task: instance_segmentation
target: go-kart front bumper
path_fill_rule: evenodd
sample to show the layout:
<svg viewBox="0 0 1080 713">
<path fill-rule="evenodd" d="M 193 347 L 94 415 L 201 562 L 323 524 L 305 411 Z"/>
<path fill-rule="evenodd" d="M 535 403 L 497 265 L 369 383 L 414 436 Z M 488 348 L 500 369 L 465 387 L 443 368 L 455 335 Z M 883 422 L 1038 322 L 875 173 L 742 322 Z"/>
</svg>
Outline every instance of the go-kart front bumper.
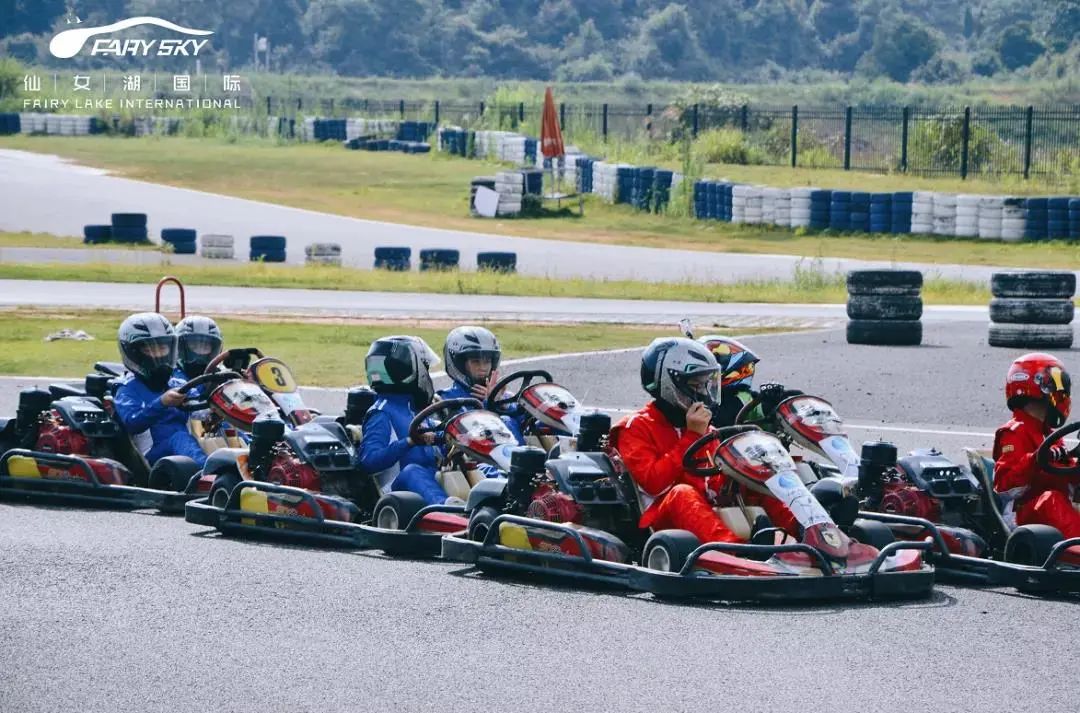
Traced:
<svg viewBox="0 0 1080 713">
<path fill-rule="evenodd" d="M 425 516 L 440 513 L 465 516 L 465 507 L 458 505 L 429 505 L 420 510 L 411 519 L 404 529 L 392 529 L 378 527 L 369 522 L 360 526 L 368 547 L 381 551 L 391 556 L 419 559 L 426 559 L 438 557 L 442 554 L 444 531 L 432 531 L 423 529 Z M 460 529 L 464 531 L 467 526 L 467 519 Z"/>
<path fill-rule="evenodd" d="M 155 509 L 168 514 L 184 513 L 185 504 L 199 496 L 198 494 L 159 490 L 126 485 L 102 483 L 86 459 L 80 456 L 57 454 L 12 448 L 0 457 L 0 498 L 17 499 L 46 504 L 126 510 Z M 9 466 L 13 458 L 29 459 L 34 468 L 24 471 L 18 468 L 13 472 Z M 41 468 L 60 474 L 80 474 L 84 477 L 48 477 L 40 473 Z"/>
<path fill-rule="evenodd" d="M 930 595 L 934 582 L 934 569 L 924 565 L 909 571 L 887 571 L 883 568 L 889 557 L 901 550 L 927 550 L 931 545 L 919 542 L 897 542 L 883 549 L 864 573 L 839 573 L 818 551 L 806 545 L 753 545 L 722 543 L 706 543 L 693 552 L 679 572 L 665 572 L 638 565 L 608 561 L 593 557 L 581 534 L 570 526 L 511 515 L 501 515 L 493 521 L 484 541 L 480 542 L 452 534 L 443 538 L 443 557 L 471 564 L 482 572 L 527 575 L 564 583 L 619 588 L 667 597 L 696 597 L 715 600 L 768 602 L 817 600 L 913 598 Z M 722 552 L 735 555 L 767 557 L 788 552 L 803 552 L 818 563 L 819 571 L 813 575 L 788 574 L 772 576 L 746 575 L 721 575 L 703 572 L 696 566 L 701 556 L 709 552 Z M 529 528 L 545 529 L 575 539 L 582 556 L 556 552 L 521 549 L 498 544 L 500 526 L 504 523 Z"/>
</svg>

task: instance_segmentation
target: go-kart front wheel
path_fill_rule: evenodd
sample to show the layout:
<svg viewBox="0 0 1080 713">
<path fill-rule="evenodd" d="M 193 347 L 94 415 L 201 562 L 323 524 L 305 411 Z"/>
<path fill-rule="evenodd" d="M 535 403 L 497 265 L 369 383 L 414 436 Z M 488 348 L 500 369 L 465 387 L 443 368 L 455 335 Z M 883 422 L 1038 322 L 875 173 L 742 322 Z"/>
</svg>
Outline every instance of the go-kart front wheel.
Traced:
<svg viewBox="0 0 1080 713">
<path fill-rule="evenodd" d="M 189 457 L 183 456 L 165 456 L 156 461 L 149 473 L 149 488 L 160 490 L 169 490 L 177 492 L 185 492 L 191 479 L 200 469 L 197 463 Z"/>
<path fill-rule="evenodd" d="M 691 553 L 701 545 L 700 541 L 693 533 L 683 530 L 665 530 L 654 533 L 647 542 L 642 557 L 642 564 L 649 569 L 665 572 L 679 572 L 685 564 Z"/>
<path fill-rule="evenodd" d="M 225 509 L 234 488 L 241 482 L 241 478 L 239 474 L 234 472 L 226 472 L 218 475 L 215 479 L 212 485 L 209 497 L 209 503 L 214 507 L 223 510 Z"/>
<path fill-rule="evenodd" d="M 404 530 L 416 514 L 426 506 L 424 499 L 418 494 L 406 491 L 386 493 L 377 502 L 372 519 L 374 526 L 382 529 L 395 530 Z"/>
<path fill-rule="evenodd" d="M 467 531 L 468 539 L 479 542 L 483 542 L 486 538 L 493 522 L 501 513 L 499 509 L 490 505 L 485 505 L 475 510 L 469 519 L 468 532 Z"/>
<path fill-rule="evenodd" d="M 1046 561 L 1053 547 L 1064 538 L 1060 531 L 1051 526 L 1035 524 L 1031 525 L 1020 526 L 1010 534 L 1005 547 L 1005 559 L 1009 562 L 1034 566 L 1042 566 Z"/>
</svg>

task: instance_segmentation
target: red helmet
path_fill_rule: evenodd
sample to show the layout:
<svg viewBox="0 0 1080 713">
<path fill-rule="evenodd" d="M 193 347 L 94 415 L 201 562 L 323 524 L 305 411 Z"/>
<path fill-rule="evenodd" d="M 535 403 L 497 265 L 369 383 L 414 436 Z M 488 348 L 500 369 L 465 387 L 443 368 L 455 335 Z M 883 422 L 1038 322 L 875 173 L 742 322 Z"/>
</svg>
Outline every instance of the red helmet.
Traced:
<svg viewBox="0 0 1080 713">
<path fill-rule="evenodd" d="M 1048 421 L 1053 428 L 1061 425 L 1070 413 L 1071 401 L 1071 380 L 1061 361 L 1051 355 L 1043 353 L 1030 353 L 1016 359 L 1011 365 L 1007 376 L 1006 389 L 1007 406 L 1012 409 L 1022 408 L 1025 402 L 1030 399 L 1046 403 L 1049 410 Z"/>
</svg>

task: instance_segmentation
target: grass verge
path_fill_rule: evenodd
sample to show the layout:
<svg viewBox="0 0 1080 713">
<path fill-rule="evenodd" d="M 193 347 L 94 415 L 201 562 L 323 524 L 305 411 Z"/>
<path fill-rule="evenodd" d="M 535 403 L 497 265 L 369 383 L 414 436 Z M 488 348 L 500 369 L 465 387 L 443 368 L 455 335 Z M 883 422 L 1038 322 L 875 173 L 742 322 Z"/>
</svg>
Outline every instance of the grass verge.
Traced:
<svg viewBox="0 0 1080 713">
<path fill-rule="evenodd" d="M 584 241 L 652 247 L 748 253 L 779 253 L 805 256 L 1024 267 L 1080 268 L 1080 244 L 1056 241 L 1020 244 L 925 236 L 894 236 L 802 234 L 787 229 L 698 221 L 686 216 L 645 214 L 588 197 L 584 217 L 563 214 L 535 219 L 476 219 L 468 216 L 467 202 L 469 179 L 501 169 L 497 164 L 451 158 L 441 154 L 405 155 L 395 153 L 348 151 L 333 143 L 282 146 L 268 140 L 189 139 L 174 137 L 36 137 L 19 135 L 0 138 L 0 147 L 56 154 L 132 178 L 354 217 L 406 224 L 549 239 Z M 825 170 L 710 165 L 706 175 L 783 185 L 814 184 L 857 187 L 886 190 L 901 188 L 955 190 L 956 181 Z M 965 191 L 1006 192 L 999 183 L 971 181 L 962 184 Z M 1049 192 L 1037 184 L 1024 184 L 1029 191 Z"/>
<path fill-rule="evenodd" d="M 172 265 L 165 259 L 161 265 L 114 264 L 106 263 L 72 264 L 0 263 L 0 279 L 113 282 L 153 284 L 166 272 L 192 285 L 291 288 L 455 294 L 704 302 L 817 303 L 838 303 L 846 301 L 845 276 L 825 273 L 811 261 L 795 269 L 791 280 L 763 280 L 732 283 L 658 282 L 619 280 L 564 279 L 485 272 L 395 272 L 322 266 L 283 266 L 247 263 L 233 266 Z M 932 304 L 987 304 L 990 293 L 985 285 L 930 277 L 923 288 L 923 301 Z"/>
<path fill-rule="evenodd" d="M 161 246 L 156 244 L 84 244 L 82 237 L 56 236 L 51 234 L 25 231 L 19 232 L 6 232 L 0 231 L 0 248 L 20 248 L 109 249 L 130 249 L 148 251 L 161 251 Z"/>
<path fill-rule="evenodd" d="M 293 369 L 299 382 L 307 386 L 341 387 L 363 382 L 363 359 L 372 340 L 390 334 L 417 334 L 439 352 L 446 334 L 456 323 L 325 320 L 321 322 L 288 320 L 276 317 L 272 320 L 222 318 L 218 321 L 230 346 L 258 346 L 263 352 L 283 359 Z M 0 333 L 4 334 L 4 349 L 0 351 L 0 374 L 81 378 L 96 360 L 117 360 L 116 329 L 127 313 L 106 311 L 0 311 Z M 573 327 L 512 323 L 487 323 L 500 339 L 506 358 L 511 358 L 644 345 L 667 332 L 662 327 L 594 324 Z M 82 329 L 96 338 L 91 341 L 43 341 L 47 335 L 65 328 Z M 755 331 L 740 328 L 740 333 Z"/>
</svg>

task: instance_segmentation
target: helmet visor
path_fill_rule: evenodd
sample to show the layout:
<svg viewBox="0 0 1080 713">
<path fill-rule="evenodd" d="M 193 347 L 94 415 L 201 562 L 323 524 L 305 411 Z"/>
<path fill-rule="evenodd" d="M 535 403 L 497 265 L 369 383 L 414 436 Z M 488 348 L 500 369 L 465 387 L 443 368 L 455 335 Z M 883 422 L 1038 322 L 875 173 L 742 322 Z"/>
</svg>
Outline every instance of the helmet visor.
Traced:
<svg viewBox="0 0 1080 713">
<path fill-rule="evenodd" d="M 718 369 L 687 374 L 678 374 L 673 376 L 673 381 L 677 388 L 693 402 L 701 402 L 707 405 L 711 405 L 717 402 L 719 391 L 720 380 Z"/>
<path fill-rule="evenodd" d="M 172 335 L 166 336 L 150 337 L 139 340 L 133 347 L 138 356 L 139 363 L 149 372 L 166 367 L 170 369 L 175 365 L 176 355 L 176 338 Z"/>
<path fill-rule="evenodd" d="M 214 336 L 202 334 L 189 334 L 179 337 L 179 358 L 181 362 L 198 361 L 209 362 L 220 350 L 222 342 L 220 338 Z"/>
<path fill-rule="evenodd" d="M 752 380 L 755 373 L 755 362 L 748 362 L 733 370 L 723 374 L 721 386 L 727 387 L 744 383 L 749 384 Z"/>
</svg>

